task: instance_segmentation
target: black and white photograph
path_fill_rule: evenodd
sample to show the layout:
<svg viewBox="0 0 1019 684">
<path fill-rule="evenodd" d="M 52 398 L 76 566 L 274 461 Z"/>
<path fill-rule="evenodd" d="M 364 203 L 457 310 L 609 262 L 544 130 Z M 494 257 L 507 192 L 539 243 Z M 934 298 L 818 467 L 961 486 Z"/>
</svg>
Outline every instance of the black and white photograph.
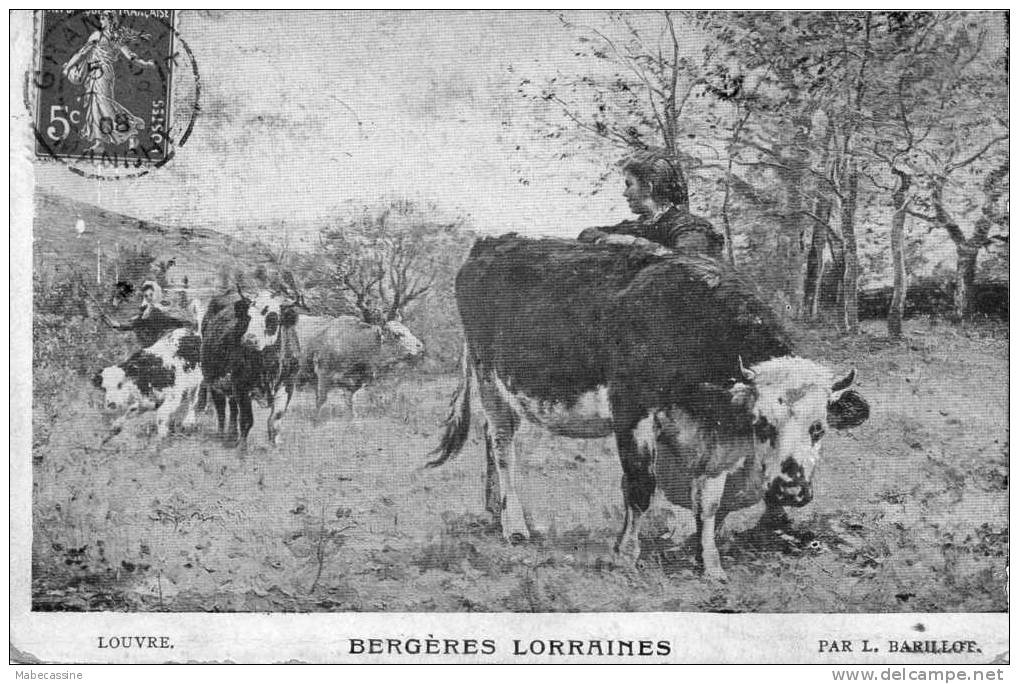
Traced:
<svg viewBox="0 0 1019 684">
<path fill-rule="evenodd" d="M 996 667 L 1009 663 L 1009 10 L 473 10 L 113 10 L 12 10 L 11 31 L 11 663 L 761 663 Z"/>
</svg>

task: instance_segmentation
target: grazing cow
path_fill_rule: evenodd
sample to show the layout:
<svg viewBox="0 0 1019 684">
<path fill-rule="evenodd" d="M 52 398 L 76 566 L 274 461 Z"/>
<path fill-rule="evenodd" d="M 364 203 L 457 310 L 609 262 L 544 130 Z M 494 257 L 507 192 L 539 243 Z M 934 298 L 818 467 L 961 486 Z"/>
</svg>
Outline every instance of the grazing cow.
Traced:
<svg viewBox="0 0 1019 684">
<path fill-rule="evenodd" d="M 195 423 L 194 403 L 203 378 L 200 362 L 201 338 L 188 328 L 179 328 L 166 333 L 152 345 L 135 353 L 123 362 L 106 368 L 93 378 L 93 384 L 105 392 L 104 405 L 110 409 L 122 409 L 126 412 L 113 424 L 114 433 L 118 433 L 129 416 L 156 408 L 157 437 L 162 438 L 167 436 L 172 418 L 180 411 L 185 410 L 182 426 L 190 429 Z"/>
<path fill-rule="evenodd" d="M 316 376 L 316 408 L 319 412 L 327 399 L 329 389 L 335 385 L 349 391 L 349 410 L 355 416 L 355 395 L 386 369 L 399 362 L 416 358 L 422 354 L 425 346 L 401 323 L 392 319 L 382 326 L 371 325 L 354 316 L 326 317 L 303 316 L 298 323 L 298 336 L 301 342 L 302 366 Z"/>
<path fill-rule="evenodd" d="M 675 502 L 694 511 L 704 570 L 710 576 L 725 577 L 715 544 L 716 521 L 728 511 L 765 498 L 771 508 L 805 505 L 811 499 L 811 480 L 825 429 L 856 426 L 868 417 L 867 404 L 848 388 L 854 374 L 840 381 L 819 364 L 792 355 L 792 346 L 776 317 L 751 284 L 730 266 L 703 257 L 658 255 L 630 249 L 553 240 L 530 240 L 511 235 L 477 241 L 456 279 L 456 296 L 465 332 L 461 382 L 434 466 L 460 451 L 469 433 L 471 388 L 476 387 L 487 422 L 486 441 L 490 471 L 486 502 L 500 513 L 504 537 L 529 536 L 514 480 L 514 435 L 523 417 L 565 437 L 592 438 L 614 435 L 622 466 L 625 519 L 615 550 L 631 563 L 640 555 L 639 524 L 658 485 Z M 492 467 L 497 471 L 500 499 L 494 501 Z"/>
<path fill-rule="evenodd" d="M 269 406 L 268 437 L 271 444 L 278 445 L 280 424 L 292 397 L 299 364 L 300 346 L 295 328 L 298 320 L 296 305 L 264 291 L 251 300 L 239 293 L 219 296 L 209 303 L 202 323 L 202 367 L 216 410 L 219 433 L 223 434 L 228 400 L 230 409 L 228 437 L 236 440 L 241 448 L 246 448 L 248 434 L 253 424 L 252 399 L 263 402 Z"/>
</svg>

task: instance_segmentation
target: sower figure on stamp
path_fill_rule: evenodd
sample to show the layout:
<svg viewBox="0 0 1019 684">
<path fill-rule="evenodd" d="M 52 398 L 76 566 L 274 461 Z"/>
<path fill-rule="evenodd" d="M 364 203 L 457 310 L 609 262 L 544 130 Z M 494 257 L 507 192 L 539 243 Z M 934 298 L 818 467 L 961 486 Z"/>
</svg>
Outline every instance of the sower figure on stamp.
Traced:
<svg viewBox="0 0 1019 684">
<path fill-rule="evenodd" d="M 146 348 L 152 345 L 165 333 L 178 328 L 189 327 L 194 327 L 193 323 L 187 320 L 173 316 L 165 312 L 160 305 L 162 290 L 156 282 L 150 280 L 144 282 L 141 288 L 142 302 L 139 313 L 127 320 L 121 322 L 113 320 L 105 311 L 100 314 L 103 321 L 109 326 L 117 330 L 134 332 L 141 346 Z"/>
<path fill-rule="evenodd" d="M 690 213 L 687 184 L 677 163 L 664 153 L 656 150 L 637 154 L 625 160 L 622 165 L 625 183 L 624 195 L 631 210 L 639 217 L 612 226 L 585 229 L 578 237 L 579 241 L 600 244 L 633 244 L 653 251 L 663 248 L 686 254 L 700 254 L 715 258 L 721 257 L 724 239 L 707 219 Z"/>
<path fill-rule="evenodd" d="M 82 137 L 93 142 L 91 152 L 101 151 L 106 144 L 117 145 L 127 142 L 130 148 L 137 147 L 139 134 L 145 129 L 145 121 L 132 113 L 115 98 L 115 64 L 122 57 L 140 67 L 156 67 L 153 61 L 140 58 L 130 47 L 131 43 L 149 39 L 147 35 L 121 26 L 119 16 L 114 11 L 104 11 L 99 16 L 100 30 L 92 32 L 85 44 L 67 61 L 62 70 L 65 77 L 73 83 L 84 86 L 83 105 L 83 119 L 80 131 Z"/>
</svg>

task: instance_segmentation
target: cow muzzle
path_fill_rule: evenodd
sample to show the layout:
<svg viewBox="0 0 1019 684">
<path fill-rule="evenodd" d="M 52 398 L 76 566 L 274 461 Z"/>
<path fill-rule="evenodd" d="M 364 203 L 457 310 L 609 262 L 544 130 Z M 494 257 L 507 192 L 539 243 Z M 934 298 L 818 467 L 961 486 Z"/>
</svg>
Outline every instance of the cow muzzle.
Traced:
<svg viewBox="0 0 1019 684">
<path fill-rule="evenodd" d="M 780 477 L 773 480 L 765 494 L 765 501 L 769 504 L 794 507 L 801 507 L 809 503 L 812 499 L 812 488 L 810 483 L 798 478 L 792 479 Z"/>
</svg>

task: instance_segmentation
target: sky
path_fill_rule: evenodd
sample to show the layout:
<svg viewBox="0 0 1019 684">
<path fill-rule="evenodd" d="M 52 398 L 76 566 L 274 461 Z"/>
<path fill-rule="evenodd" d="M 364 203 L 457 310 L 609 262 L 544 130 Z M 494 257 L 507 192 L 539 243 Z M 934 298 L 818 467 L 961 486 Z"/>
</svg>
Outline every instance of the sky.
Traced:
<svg viewBox="0 0 1019 684">
<path fill-rule="evenodd" d="M 515 94 L 520 78 L 551 76 L 557 67 L 569 68 L 576 43 L 554 15 L 542 12 L 231 12 L 179 12 L 176 28 L 194 53 L 202 82 L 201 109 L 192 136 L 167 166 L 137 180 L 99 181 L 79 178 L 57 163 L 35 163 L 37 187 L 138 217 L 178 225 L 204 226 L 232 234 L 249 233 L 260 225 L 278 230 L 281 225 L 309 239 L 331 219 L 388 199 L 410 199 L 435 204 L 442 212 L 465 215 L 478 232 L 571 236 L 588 226 L 613 223 L 629 216 L 619 185 L 592 197 L 576 193 L 591 187 L 605 167 L 580 159 L 557 159 L 562 148 L 553 148 L 536 137 L 534 105 Z M 608 149 L 605 164 L 617 161 Z"/>
</svg>

